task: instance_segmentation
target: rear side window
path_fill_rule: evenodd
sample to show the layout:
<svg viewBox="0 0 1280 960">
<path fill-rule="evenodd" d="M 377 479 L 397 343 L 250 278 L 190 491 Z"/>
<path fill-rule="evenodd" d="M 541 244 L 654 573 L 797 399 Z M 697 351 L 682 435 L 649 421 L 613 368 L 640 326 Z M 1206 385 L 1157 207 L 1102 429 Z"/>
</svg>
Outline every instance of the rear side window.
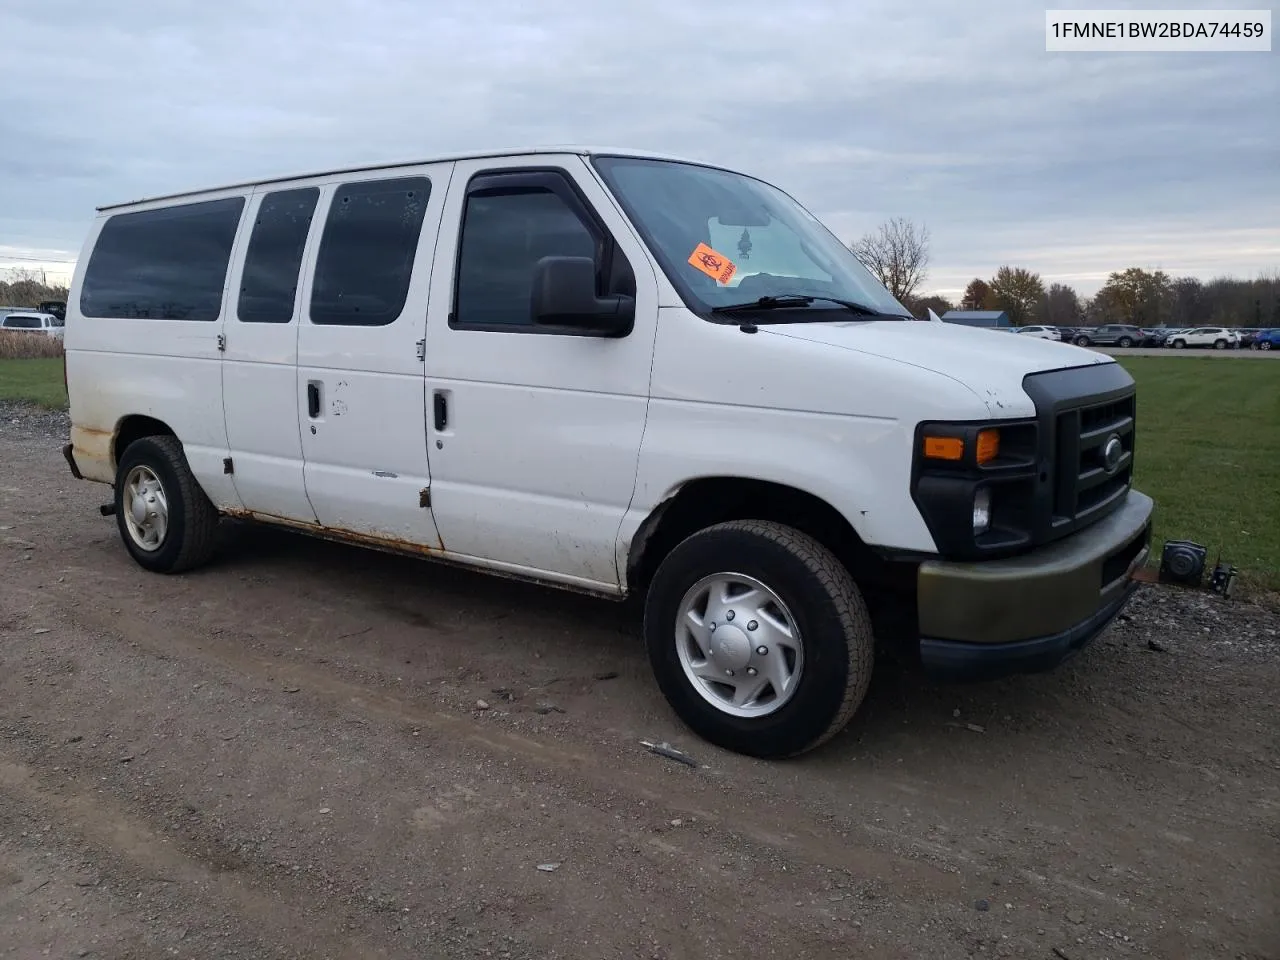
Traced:
<svg viewBox="0 0 1280 960">
<path fill-rule="evenodd" d="M 483 326 L 532 324 L 531 297 L 535 268 L 541 258 L 549 256 L 572 256 L 596 259 L 597 238 L 560 196 L 546 189 L 470 196 L 467 201 L 462 228 L 454 324 Z"/>
<path fill-rule="evenodd" d="M 261 201 L 247 251 L 241 283 L 237 312 L 241 321 L 259 323 L 287 323 L 292 319 L 303 253 L 319 194 L 317 187 L 271 192 Z"/>
<path fill-rule="evenodd" d="M 164 319 L 202 321 L 215 321 L 221 312 L 223 290 L 233 242 L 245 202 L 242 196 L 110 216 L 100 233 L 86 269 L 80 297 L 82 314 L 90 317 Z"/>
<path fill-rule="evenodd" d="M 5 318 L 4 327 L 10 329 L 43 329 L 42 319 L 34 317 L 16 316 L 11 315 Z"/>
<path fill-rule="evenodd" d="M 310 307 L 310 318 L 314 324 L 375 326 L 393 323 L 403 310 L 430 191 L 429 180 L 419 177 L 349 183 L 338 187 L 329 210 L 317 258 Z"/>
</svg>

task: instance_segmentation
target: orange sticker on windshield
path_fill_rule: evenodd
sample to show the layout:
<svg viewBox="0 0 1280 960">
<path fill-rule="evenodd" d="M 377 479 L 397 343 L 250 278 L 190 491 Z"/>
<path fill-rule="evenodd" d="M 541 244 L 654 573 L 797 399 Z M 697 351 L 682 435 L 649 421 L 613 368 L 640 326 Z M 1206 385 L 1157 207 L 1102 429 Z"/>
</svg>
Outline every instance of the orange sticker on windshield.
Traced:
<svg viewBox="0 0 1280 960">
<path fill-rule="evenodd" d="M 688 263 L 722 284 L 727 284 L 736 271 L 736 265 L 726 257 L 712 249 L 704 243 L 700 243 L 689 258 Z"/>
</svg>

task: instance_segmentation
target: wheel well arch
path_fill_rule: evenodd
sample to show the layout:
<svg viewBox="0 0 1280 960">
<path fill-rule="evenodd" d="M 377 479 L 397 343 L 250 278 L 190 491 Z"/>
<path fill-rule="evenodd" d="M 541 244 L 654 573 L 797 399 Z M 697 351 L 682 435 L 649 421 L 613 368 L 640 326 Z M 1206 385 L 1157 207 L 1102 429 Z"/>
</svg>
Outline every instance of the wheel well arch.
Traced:
<svg viewBox="0 0 1280 960">
<path fill-rule="evenodd" d="M 866 545 L 845 516 L 821 498 L 804 490 L 777 482 L 730 476 L 707 476 L 687 481 L 656 507 L 641 524 L 629 545 L 626 574 L 627 593 L 644 591 L 660 563 L 682 540 L 702 529 L 726 521 L 752 519 L 783 523 L 811 536 L 830 549 L 856 579 L 875 577 L 887 565 L 880 555 Z"/>
<path fill-rule="evenodd" d="M 124 417 L 117 425 L 112 443 L 111 453 L 113 470 L 118 465 L 120 457 L 131 443 L 144 437 L 161 435 L 176 436 L 175 432 L 169 425 L 158 419 L 145 415 L 135 414 Z"/>
<path fill-rule="evenodd" d="M 864 596 L 877 638 L 892 643 L 911 643 L 918 635 L 916 608 L 916 579 L 919 557 L 890 558 L 867 546 L 846 517 L 820 497 L 788 484 L 733 476 L 710 476 L 689 480 L 661 502 L 643 521 L 629 544 L 624 591 L 629 599 L 643 603 L 647 587 L 662 560 L 684 539 L 702 529 L 726 521 L 752 519 L 782 523 L 806 533 L 828 548 L 849 572 Z"/>
</svg>

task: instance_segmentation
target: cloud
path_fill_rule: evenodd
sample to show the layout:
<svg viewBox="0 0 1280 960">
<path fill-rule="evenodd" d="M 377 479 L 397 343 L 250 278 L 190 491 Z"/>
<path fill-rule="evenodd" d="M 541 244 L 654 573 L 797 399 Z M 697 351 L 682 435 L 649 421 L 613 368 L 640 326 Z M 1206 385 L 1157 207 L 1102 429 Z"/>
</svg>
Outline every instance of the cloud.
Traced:
<svg viewBox="0 0 1280 960">
<path fill-rule="evenodd" d="M 0 32 L 7 40 L 5 109 L 0 117 L 0 247 L 76 253 L 95 205 L 241 179 L 521 143 L 601 143 L 667 151 L 733 166 L 774 180 L 850 241 L 895 214 L 927 223 L 934 239 L 932 288 L 953 289 L 1003 263 L 1024 264 L 1092 291 L 1109 270 L 1150 263 L 1202 275 L 1229 271 L 1245 276 L 1280 263 L 1273 237 L 1280 209 L 1280 130 L 1274 120 L 1280 77 L 1271 54 L 1046 54 L 1042 9 L 1006 0 L 977 7 L 930 0 L 913 3 L 740 0 L 729 8 L 619 0 L 611 4 L 383 0 L 169 1 L 48 0 L 0 11 Z"/>
</svg>

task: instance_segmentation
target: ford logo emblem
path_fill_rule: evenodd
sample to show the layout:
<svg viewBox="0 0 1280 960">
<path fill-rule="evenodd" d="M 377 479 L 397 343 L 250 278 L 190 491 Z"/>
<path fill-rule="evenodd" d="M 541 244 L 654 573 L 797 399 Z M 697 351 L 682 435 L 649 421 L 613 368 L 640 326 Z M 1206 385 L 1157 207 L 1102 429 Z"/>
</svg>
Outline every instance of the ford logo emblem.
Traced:
<svg viewBox="0 0 1280 960">
<path fill-rule="evenodd" d="M 1122 442 L 1118 435 L 1113 434 L 1106 441 L 1102 451 L 1102 458 L 1104 469 L 1108 475 L 1114 474 L 1118 469 L 1124 454 L 1124 450 Z"/>
</svg>

